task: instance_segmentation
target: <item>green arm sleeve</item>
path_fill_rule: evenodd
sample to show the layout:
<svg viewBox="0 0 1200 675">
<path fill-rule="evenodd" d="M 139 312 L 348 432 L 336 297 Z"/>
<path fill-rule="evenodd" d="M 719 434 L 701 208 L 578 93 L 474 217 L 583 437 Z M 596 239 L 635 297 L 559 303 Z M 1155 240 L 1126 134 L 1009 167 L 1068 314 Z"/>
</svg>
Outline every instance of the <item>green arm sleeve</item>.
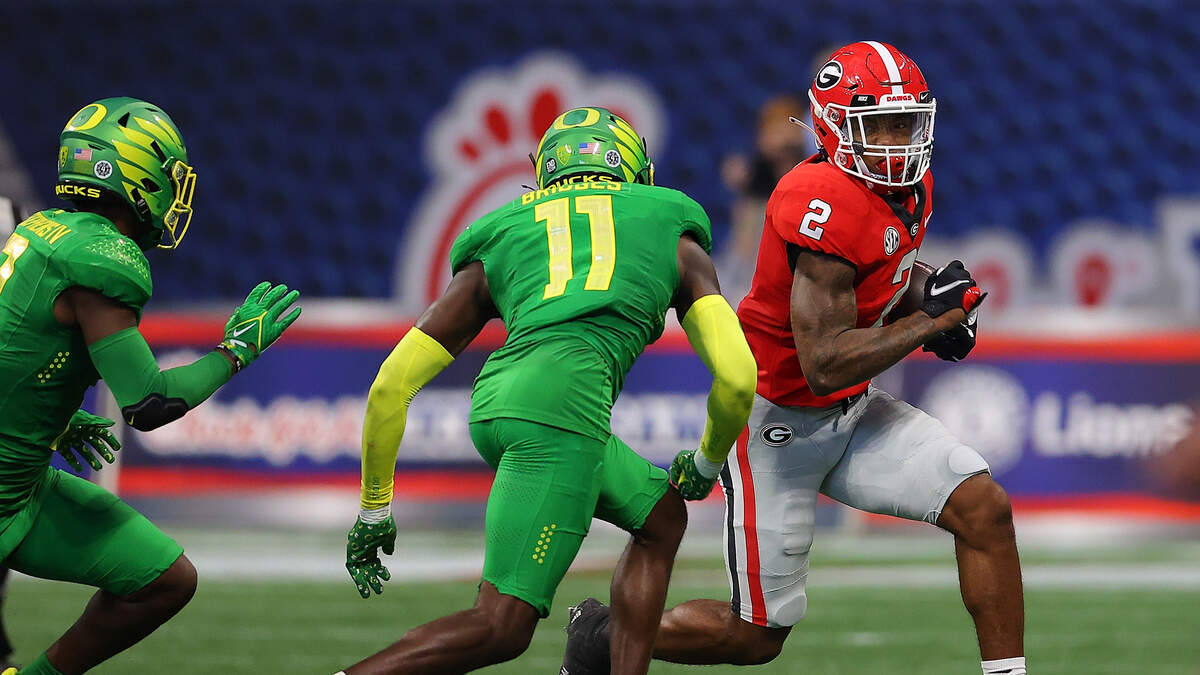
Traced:
<svg viewBox="0 0 1200 675">
<path fill-rule="evenodd" d="M 736 316 L 722 295 L 706 295 L 695 301 L 681 322 L 690 344 L 713 375 L 713 382 L 707 401 L 708 417 L 699 450 L 706 459 L 718 465 L 724 462 L 732 446 L 745 425 L 749 416 L 757 383 L 757 366 Z"/>
<path fill-rule="evenodd" d="M 126 423 L 141 431 L 153 429 L 175 420 L 202 402 L 232 377 L 233 369 L 227 358 L 214 351 L 191 364 L 164 371 L 160 370 L 146 341 L 136 328 L 128 328 L 97 341 L 89 347 L 91 358 L 100 375 L 112 392 L 122 410 Z"/>
<path fill-rule="evenodd" d="M 365 511 L 387 507 L 392 501 L 395 463 L 405 428 L 408 407 L 419 390 L 453 361 L 453 357 L 442 345 L 415 326 L 403 338 L 381 366 L 369 392 L 362 439 L 362 461 L 361 508 Z"/>
</svg>

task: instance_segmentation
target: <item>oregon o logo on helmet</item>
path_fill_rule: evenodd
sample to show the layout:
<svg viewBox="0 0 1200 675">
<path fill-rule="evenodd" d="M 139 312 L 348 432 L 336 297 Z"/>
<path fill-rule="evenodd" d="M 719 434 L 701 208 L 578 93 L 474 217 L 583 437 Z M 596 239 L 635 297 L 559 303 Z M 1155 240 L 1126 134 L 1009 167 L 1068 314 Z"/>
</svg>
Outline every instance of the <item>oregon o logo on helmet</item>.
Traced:
<svg viewBox="0 0 1200 675">
<path fill-rule="evenodd" d="M 760 432 L 760 437 L 766 445 L 773 447 L 780 447 L 786 445 L 792 440 L 793 432 L 789 426 L 781 424 L 771 424 L 762 428 Z"/>
<path fill-rule="evenodd" d="M 112 174 L 113 168 L 110 162 L 106 160 L 99 160 L 95 165 L 93 170 L 95 177 L 102 179 L 106 179 Z"/>
<path fill-rule="evenodd" d="M 900 236 L 898 231 L 895 227 L 889 226 L 885 232 L 884 237 L 884 246 L 885 254 L 890 256 L 896 252 L 899 246 L 900 240 Z"/>
<path fill-rule="evenodd" d="M 821 91 L 826 91 L 836 86 L 841 79 L 843 74 L 843 67 L 838 61 L 832 60 L 823 65 L 816 76 L 815 81 L 816 88 Z"/>
</svg>

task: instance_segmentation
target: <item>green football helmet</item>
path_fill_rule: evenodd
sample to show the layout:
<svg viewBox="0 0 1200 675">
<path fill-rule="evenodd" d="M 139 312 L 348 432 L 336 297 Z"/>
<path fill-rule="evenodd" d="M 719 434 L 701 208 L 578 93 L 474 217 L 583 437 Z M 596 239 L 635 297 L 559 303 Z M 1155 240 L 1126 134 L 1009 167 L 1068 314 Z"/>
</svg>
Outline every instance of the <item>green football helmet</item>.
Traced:
<svg viewBox="0 0 1200 675">
<path fill-rule="evenodd" d="M 604 108 L 582 107 L 566 111 L 557 118 L 543 136 L 532 159 L 534 163 L 538 187 L 543 189 L 551 182 L 573 174 L 592 173 L 607 175 L 621 181 L 653 185 L 653 164 L 649 158 L 644 141 L 628 122 Z"/>
<path fill-rule="evenodd" d="M 56 194 L 70 201 L 99 199 L 106 193 L 129 205 L 148 228 L 147 234 L 138 243 L 141 248 L 176 248 L 185 236 L 192 216 L 192 201 L 196 176 L 187 159 L 187 152 L 177 126 L 160 108 L 147 102 L 127 97 L 101 99 L 86 106 L 73 116 L 61 133 Z"/>
</svg>

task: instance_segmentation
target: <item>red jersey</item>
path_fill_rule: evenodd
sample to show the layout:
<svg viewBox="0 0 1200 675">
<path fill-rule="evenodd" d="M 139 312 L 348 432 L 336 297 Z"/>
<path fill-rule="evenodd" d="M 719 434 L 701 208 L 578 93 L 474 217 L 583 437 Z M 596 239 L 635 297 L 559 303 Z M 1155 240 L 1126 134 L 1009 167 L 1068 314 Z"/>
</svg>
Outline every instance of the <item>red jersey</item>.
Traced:
<svg viewBox="0 0 1200 675">
<path fill-rule="evenodd" d="M 843 259 L 856 267 L 857 328 L 876 326 L 906 291 L 931 210 L 932 177 L 928 171 L 921 183 L 897 197 L 887 199 L 871 190 L 864 182 L 848 175 L 816 154 L 795 167 L 782 178 L 769 198 L 757 262 L 750 292 L 740 304 L 737 313 L 758 366 L 758 394 L 780 406 L 826 406 L 867 389 L 867 381 L 826 396 L 817 396 L 809 389 L 798 359 L 790 321 L 790 303 L 794 257 L 798 249 L 817 251 Z"/>
</svg>

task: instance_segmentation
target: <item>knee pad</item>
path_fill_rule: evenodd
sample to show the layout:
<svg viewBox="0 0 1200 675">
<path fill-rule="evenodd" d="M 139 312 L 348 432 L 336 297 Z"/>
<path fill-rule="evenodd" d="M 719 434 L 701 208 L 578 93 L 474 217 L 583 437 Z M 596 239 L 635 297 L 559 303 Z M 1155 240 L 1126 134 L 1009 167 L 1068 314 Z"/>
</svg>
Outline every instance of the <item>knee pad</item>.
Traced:
<svg viewBox="0 0 1200 675">
<path fill-rule="evenodd" d="M 775 621 L 782 626 L 792 626 L 799 622 L 806 614 L 807 602 L 806 592 L 789 599 L 780 605 L 775 612 Z"/>
</svg>

